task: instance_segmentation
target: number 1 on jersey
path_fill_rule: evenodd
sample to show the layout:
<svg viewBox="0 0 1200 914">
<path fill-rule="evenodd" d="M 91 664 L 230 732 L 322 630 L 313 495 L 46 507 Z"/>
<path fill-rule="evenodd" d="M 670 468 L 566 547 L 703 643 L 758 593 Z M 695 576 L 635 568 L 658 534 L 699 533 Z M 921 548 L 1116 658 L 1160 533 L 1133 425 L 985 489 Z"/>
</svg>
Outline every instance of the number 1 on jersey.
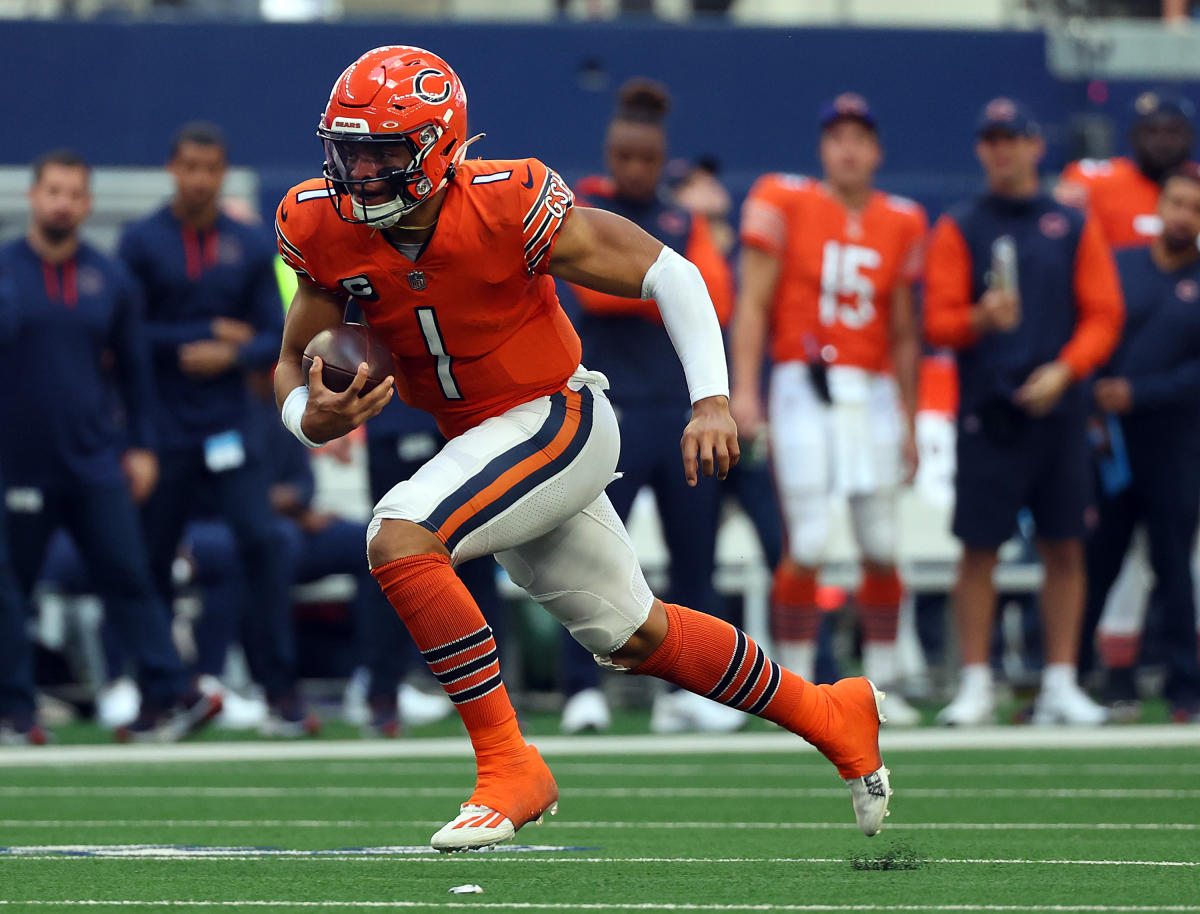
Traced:
<svg viewBox="0 0 1200 914">
<path fill-rule="evenodd" d="M 436 317 L 435 309 L 431 307 L 421 307 L 416 309 L 417 318 L 429 353 L 436 357 L 438 378 L 443 395 L 449 400 L 464 400 L 453 374 L 452 359 L 448 354 Z"/>
</svg>

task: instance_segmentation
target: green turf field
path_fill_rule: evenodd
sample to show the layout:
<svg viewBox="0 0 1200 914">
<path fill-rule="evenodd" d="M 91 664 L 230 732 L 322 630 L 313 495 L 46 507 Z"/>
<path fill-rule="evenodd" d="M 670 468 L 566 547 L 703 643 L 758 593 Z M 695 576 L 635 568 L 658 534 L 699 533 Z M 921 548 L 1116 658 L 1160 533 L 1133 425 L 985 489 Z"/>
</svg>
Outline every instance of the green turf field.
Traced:
<svg viewBox="0 0 1200 914">
<path fill-rule="evenodd" d="M 536 849 L 444 857 L 428 852 L 424 842 L 468 793 L 474 767 L 460 745 L 447 757 L 415 757 L 448 746 L 446 740 L 252 745 L 263 759 L 238 759 L 248 744 L 104 750 L 70 747 L 0 758 L 0 909 L 51 912 L 93 908 L 249 910 L 625 910 L 1200 911 L 1200 742 L 1167 748 L 989 749 L 950 748 L 943 730 L 937 751 L 886 749 L 896 793 L 886 831 L 872 840 L 857 833 L 845 789 L 830 766 L 813 751 L 790 752 L 769 733 L 721 738 L 721 754 L 696 754 L 688 749 L 701 741 L 622 736 L 546 743 L 562 794 L 560 815 L 517 836 Z M 452 895 L 450 887 L 470 883 L 481 885 L 484 894 Z M 187 753 L 213 752 L 204 762 Z M 301 752 L 326 758 L 287 758 Z M 902 745 L 920 744 L 919 732 Z"/>
</svg>

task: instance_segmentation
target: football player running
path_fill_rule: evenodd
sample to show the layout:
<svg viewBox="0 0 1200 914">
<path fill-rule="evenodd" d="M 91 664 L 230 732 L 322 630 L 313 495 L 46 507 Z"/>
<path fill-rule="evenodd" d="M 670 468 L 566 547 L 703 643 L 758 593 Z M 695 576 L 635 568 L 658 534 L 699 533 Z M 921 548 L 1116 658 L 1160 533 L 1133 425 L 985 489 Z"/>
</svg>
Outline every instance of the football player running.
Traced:
<svg viewBox="0 0 1200 914">
<path fill-rule="evenodd" d="M 697 268 L 631 223 L 599 209 L 575 208 L 568 184 L 537 159 L 470 160 L 464 87 L 446 61 L 418 47 L 383 47 L 364 54 L 338 78 L 318 128 L 326 153 L 325 178 L 299 184 L 281 201 L 276 222 L 280 252 L 301 278 L 288 316 L 275 381 L 284 424 L 311 447 L 344 435 L 379 411 L 393 394 L 390 382 L 360 397 L 366 377 L 365 363 L 348 391 L 336 395 L 323 385 L 317 359 L 306 387 L 301 354 L 315 333 L 339 323 L 349 294 L 396 358 L 395 388 L 407 403 L 432 413 L 449 441 L 441 451 L 378 502 L 368 532 L 367 558 L 378 581 L 467 726 L 477 760 L 476 786 L 456 816 L 430 839 L 438 851 L 490 847 L 557 806 L 558 786 L 537 751 L 524 740 L 501 678 L 495 641 L 479 609 L 452 569 L 468 559 L 492 553 L 516 583 L 550 611 L 604 666 L 654 676 L 777 723 L 817 746 L 848 782 L 857 822 L 868 836 L 879 832 L 891 792 L 878 747 L 879 713 L 876 689 L 863 677 L 817 687 L 772 663 L 751 639 L 725 622 L 654 598 L 638 566 L 628 536 L 603 491 L 617 468 L 619 440 L 604 376 L 582 368 L 580 341 L 556 299 L 553 276 L 613 295 L 656 300 L 685 370 L 693 408 L 681 442 L 685 477 L 694 486 L 702 475 L 724 477 L 738 456 L 720 329 Z"/>
<path fill-rule="evenodd" d="M 913 300 L 927 225 L 924 211 L 914 202 L 873 189 L 873 177 L 883 158 L 874 115 L 861 96 L 846 92 L 821 110 L 819 152 L 825 180 L 775 174 L 763 176 L 750 191 L 742 218 L 741 288 L 732 328 L 733 413 L 744 434 L 755 436 L 769 420 L 774 473 L 787 535 L 786 555 L 776 572 L 772 603 L 773 633 L 783 664 L 805 678 L 812 678 L 820 613 L 816 599 L 818 570 L 825 557 L 833 498 L 846 496 L 862 560 L 862 582 L 857 599 L 862 624 L 864 672 L 882 688 L 895 687 L 897 677 L 896 640 L 902 588 L 896 569 L 897 489 L 916 469 L 915 423 L 919 342 Z M 892 724 L 917 724 L 919 713 L 894 693 L 883 708 Z M 763 357 L 769 336 L 773 364 L 767 414 L 760 395 Z"/>
</svg>

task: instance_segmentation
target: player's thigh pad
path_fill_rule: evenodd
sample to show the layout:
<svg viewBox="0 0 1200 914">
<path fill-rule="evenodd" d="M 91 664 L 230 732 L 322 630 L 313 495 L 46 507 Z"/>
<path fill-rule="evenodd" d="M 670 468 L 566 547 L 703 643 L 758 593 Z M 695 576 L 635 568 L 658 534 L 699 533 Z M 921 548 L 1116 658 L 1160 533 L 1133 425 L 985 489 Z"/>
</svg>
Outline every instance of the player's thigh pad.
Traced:
<svg viewBox="0 0 1200 914">
<path fill-rule="evenodd" d="M 830 497 L 831 479 L 829 441 L 829 407 L 818 398 L 809 379 L 807 366 L 799 361 L 776 364 L 772 371 L 768 404 L 772 461 L 771 465 L 787 536 L 788 558 L 804 566 L 818 566 L 824 558 L 830 523 Z"/>
<path fill-rule="evenodd" d="M 413 521 L 434 533 L 447 547 L 454 565 L 528 542 L 556 528 L 593 502 L 613 477 L 619 450 L 619 431 L 612 408 L 603 391 L 608 385 L 602 374 L 579 371 L 566 390 L 517 406 L 451 440 L 409 479 L 393 487 L 377 504 L 367 532 L 368 544 L 385 518 Z"/>
<path fill-rule="evenodd" d="M 644 578 L 626 530 L 605 494 L 601 494 L 594 502 L 555 529 L 531 541 L 495 555 L 512 580 L 563 623 L 573 637 L 585 648 L 603 659 L 619 648 L 646 622 L 654 597 Z"/>
<path fill-rule="evenodd" d="M 897 507 L 897 493 L 895 488 L 868 494 L 849 496 L 849 505 L 854 535 L 864 559 L 875 564 L 888 565 L 896 563 L 898 514 Z"/>
</svg>

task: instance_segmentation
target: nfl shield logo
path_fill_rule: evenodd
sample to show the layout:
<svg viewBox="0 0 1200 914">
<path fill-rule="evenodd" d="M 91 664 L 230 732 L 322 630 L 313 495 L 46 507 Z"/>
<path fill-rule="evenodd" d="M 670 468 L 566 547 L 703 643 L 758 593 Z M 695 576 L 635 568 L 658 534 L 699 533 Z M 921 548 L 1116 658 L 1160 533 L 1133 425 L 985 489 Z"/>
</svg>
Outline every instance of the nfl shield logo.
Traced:
<svg viewBox="0 0 1200 914">
<path fill-rule="evenodd" d="M 413 270 L 407 276 L 410 287 L 413 291 L 423 291 L 426 287 L 426 281 L 425 274 L 421 271 Z"/>
</svg>

